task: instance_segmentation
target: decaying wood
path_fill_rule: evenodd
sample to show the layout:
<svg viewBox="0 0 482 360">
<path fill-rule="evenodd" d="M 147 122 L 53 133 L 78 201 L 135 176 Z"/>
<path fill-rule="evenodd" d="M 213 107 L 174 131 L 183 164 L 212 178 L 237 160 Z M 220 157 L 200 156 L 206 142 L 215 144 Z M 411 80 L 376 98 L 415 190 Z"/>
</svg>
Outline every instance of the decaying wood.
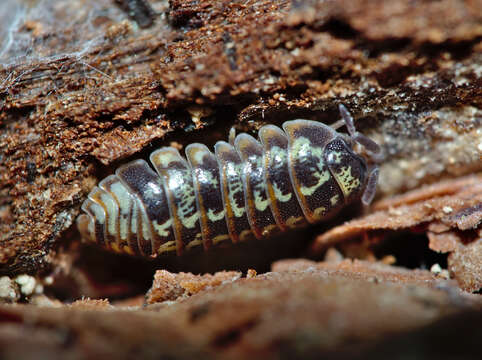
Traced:
<svg viewBox="0 0 482 360">
<path fill-rule="evenodd" d="M 41 355 L 50 359 L 80 358 L 153 359 L 165 358 L 176 359 L 209 358 L 231 359 L 328 358 L 344 359 L 402 357 L 409 356 L 448 359 L 455 354 L 460 358 L 471 358 L 480 340 L 480 312 L 482 304 L 479 296 L 461 292 L 454 284 L 425 271 L 414 272 L 386 265 L 343 261 L 329 266 L 321 264 L 278 263 L 276 271 L 248 278 L 239 279 L 202 290 L 195 295 L 148 306 L 143 308 L 120 308 L 103 301 L 83 300 L 69 306 L 36 308 L 31 306 L 0 306 L 0 355 L 5 359 L 35 359 Z M 205 281 L 200 277 L 199 285 Z M 164 287 L 160 282 L 156 286 Z"/>
<path fill-rule="evenodd" d="M 215 287 L 225 283 L 233 282 L 241 278 L 241 272 L 229 271 L 218 272 L 213 275 L 209 274 L 199 275 L 194 275 L 191 273 L 184 273 L 174 274 L 164 270 L 158 270 L 155 274 L 152 287 L 146 295 L 146 303 L 149 304 L 172 300 L 176 300 L 181 297 L 191 296 L 192 295 L 202 291 L 207 288 Z"/>
</svg>

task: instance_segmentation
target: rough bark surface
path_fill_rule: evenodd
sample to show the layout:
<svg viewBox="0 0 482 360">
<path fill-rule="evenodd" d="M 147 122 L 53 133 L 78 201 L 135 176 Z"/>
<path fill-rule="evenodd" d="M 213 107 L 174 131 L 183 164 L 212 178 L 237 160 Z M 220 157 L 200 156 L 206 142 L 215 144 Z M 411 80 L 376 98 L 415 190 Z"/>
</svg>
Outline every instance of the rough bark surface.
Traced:
<svg viewBox="0 0 482 360">
<path fill-rule="evenodd" d="M 379 242 L 394 232 L 405 232 L 405 238 L 410 238 L 410 233 L 425 232 L 429 241 L 428 246 L 431 250 L 441 253 L 449 253 L 448 262 L 448 269 L 454 277 L 458 280 L 460 287 L 467 291 L 477 291 L 482 288 L 482 252 L 481 248 L 482 240 L 482 176 L 470 176 L 463 178 L 441 182 L 412 191 L 396 197 L 384 199 L 373 205 L 377 211 L 333 228 L 317 237 L 312 246 L 312 251 L 319 252 L 344 241 L 364 238 L 365 242 L 360 245 L 364 248 Z"/>
<path fill-rule="evenodd" d="M 332 358 L 341 359 L 426 357 L 448 359 L 454 354 L 459 358 L 476 358 L 480 335 L 480 312 L 482 305 L 480 297 L 461 292 L 452 282 L 441 279 L 427 271 L 414 272 L 386 265 L 361 262 L 342 261 L 331 265 L 311 263 L 279 263 L 274 266 L 278 271 L 232 281 L 202 290 L 191 297 L 181 297 L 142 308 L 118 308 L 105 301 L 84 300 L 69 306 L 36 308 L 31 306 L 0 306 L 0 353 L 3 359 L 55 359 L 76 358 L 157 359 L 161 358 L 180 359 L 205 358 L 218 359 L 259 359 Z M 463 332 L 463 339 L 451 340 L 457 332 L 469 328 Z M 164 287 L 161 280 L 154 287 Z M 200 276 L 199 285 L 206 281 Z"/>
</svg>

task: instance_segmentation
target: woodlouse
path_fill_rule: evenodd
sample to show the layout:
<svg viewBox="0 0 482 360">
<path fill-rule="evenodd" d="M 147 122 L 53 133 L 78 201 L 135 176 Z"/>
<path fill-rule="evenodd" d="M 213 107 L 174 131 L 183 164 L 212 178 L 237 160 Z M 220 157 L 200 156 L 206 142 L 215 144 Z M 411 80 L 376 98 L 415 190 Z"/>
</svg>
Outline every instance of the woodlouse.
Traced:
<svg viewBox="0 0 482 360">
<path fill-rule="evenodd" d="M 151 153 L 150 160 L 156 172 L 143 160 L 132 161 L 118 168 L 115 173 L 102 180 L 90 193 L 82 206 L 84 213 L 78 217 L 77 224 L 83 238 L 115 251 L 154 257 L 160 254 L 181 253 L 186 249 L 203 246 L 205 250 L 218 243 L 243 241 L 248 239 L 268 237 L 279 232 L 328 219 L 349 203 L 361 199 L 364 204 L 369 204 L 375 193 L 378 176 L 378 166 L 374 163 L 368 168 L 364 157 L 352 151 L 355 142 L 364 146 L 368 157 L 374 162 L 380 157 L 380 148 L 375 142 L 356 131 L 352 117 L 344 106 L 340 104 L 339 109 L 342 116 L 342 125 L 346 125 L 349 135 L 337 132 L 335 128 L 315 121 L 299 119 L 285 122 L 282 130 L 274 125 L 263 126 L 258 133 L 260 142 L 245 133 L 230 137 L 230 143 L 220 141 L 215 144 L 215 155 L 204 145 L 196 143 L 188 146 L 185 150 L 187 161 L 172 147 L 161 148 Z"/>
</svg>

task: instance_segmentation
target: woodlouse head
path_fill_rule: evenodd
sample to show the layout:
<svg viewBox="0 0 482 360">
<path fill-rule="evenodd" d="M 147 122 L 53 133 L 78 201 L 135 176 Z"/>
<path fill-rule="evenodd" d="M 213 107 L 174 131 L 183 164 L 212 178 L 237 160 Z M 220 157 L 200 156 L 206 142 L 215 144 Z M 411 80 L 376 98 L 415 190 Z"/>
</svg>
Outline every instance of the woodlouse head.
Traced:
<svg viewBox="0 0 482 360">
<path fill-rule="evenodd" d="M 357 143 L 364 147 L 366 151 L 368 159 L 371 164 L 367 168 L 365 159 L 359 155 L 354 154 L 353 159 L 357 158 L 360 163 L 366 168 L 366 182 L 361 199 L 364 205 L 369 205 L 375 196 L 379 173 L 379 168 L 377 164 L 382 161 L 383 156 L 379 145 L 374 141 L 357 131 L 356 130 L 353 119 L 350 113 L 343 104 L 339 104 L 339 110 L 344 123 L 346 126 L 349 134 L 349 138 L 352 143 Z M 352 148 L 353 144 L 349 147 Z"/>
</svg>

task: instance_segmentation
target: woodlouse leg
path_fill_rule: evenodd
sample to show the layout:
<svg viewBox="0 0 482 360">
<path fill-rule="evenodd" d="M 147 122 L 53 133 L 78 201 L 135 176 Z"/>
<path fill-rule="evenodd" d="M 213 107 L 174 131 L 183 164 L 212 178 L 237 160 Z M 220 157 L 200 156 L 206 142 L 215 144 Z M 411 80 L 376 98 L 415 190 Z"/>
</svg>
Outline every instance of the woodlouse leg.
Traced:
<svg viewBox="0 0 482 360">
<path fill-rule="evenodd" d="M 354 137 L 357 132 L 355 127 L 353 118 L 347 108 L 342 104 L 339 105 L 339 110 L 343 120 L 351 137 Z"/>
<path fill-rule="evenodd" d="M 345 122 L 342 118 L 341 120 L 339 120 L 329 126 L 333 129 L 336 130 L 337 130 L 342 127 L 345 126 Z"/>
<path fill-rule="evenodd" d="M 372 165 L 369 169 L 369 173 L 366 187 L 362 196 L 362 203 L 365 205 L 369 205 L 372 201 L 375 195 L 377 186 L 379 173 L 379 169 L 378 165 Z"/>
<path fill-rule="evenodd" d="M 382 153 L 381 148 L 378 144 L 371 139 L 362 134 L 357 132 L 355 136 L 354 135 L 353 140 L 360 144 L 366 149 L 368 154 L 370 158 L 373 162 L 378 163 L 382 161 L 384 157 Z"/>
<path fill-rule="evenodd" d="M 234 142 L 236 137 L 236 129 L 233 127 L 231 127 L 229 133 L 229 138 L 228 136 L 229 141 L 228 139 L 230 145 L 234 146 Z"/>
<path fill-rule="evenodd" d="M 345 125 L 346 125 L 348 132 L 353 140 L 363 146 L 367 151 L 370 158 L 373 162 L 377 163 L 383 160 L 383 155 L 381 151 L 381 147 L 373 140 L 358 132 L 355 127 L 353 118 L 350 113 L 344 105 L 340 103 L 339 108 L 340 112 Z"/>
</svg>

